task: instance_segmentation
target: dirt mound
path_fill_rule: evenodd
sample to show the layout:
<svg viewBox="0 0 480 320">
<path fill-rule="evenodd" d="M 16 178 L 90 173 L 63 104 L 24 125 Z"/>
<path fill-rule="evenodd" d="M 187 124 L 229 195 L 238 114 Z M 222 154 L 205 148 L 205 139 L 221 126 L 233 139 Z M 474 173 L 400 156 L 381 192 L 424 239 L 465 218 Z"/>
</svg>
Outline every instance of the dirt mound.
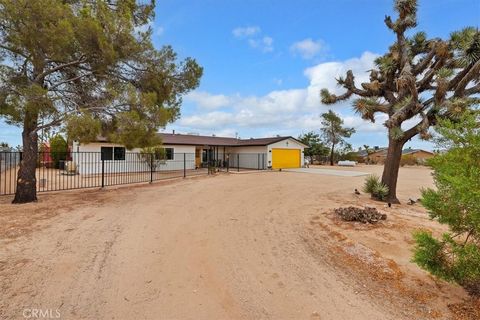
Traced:
<svg viewBox="0 0 480 320">
<path fill-rule="evenodd" d="M 349 206 L 351 207 L 338 208 L 334 210 L 335 214 L 341 217 L 342 220 L 347 221 L 358 221 L 364 223 L 376 223 L 380 220 L 386 220 L 387 215 L 379 212 L 376 208 L 370 207 L 361 208 L 355 207 Z"/>
</svg>

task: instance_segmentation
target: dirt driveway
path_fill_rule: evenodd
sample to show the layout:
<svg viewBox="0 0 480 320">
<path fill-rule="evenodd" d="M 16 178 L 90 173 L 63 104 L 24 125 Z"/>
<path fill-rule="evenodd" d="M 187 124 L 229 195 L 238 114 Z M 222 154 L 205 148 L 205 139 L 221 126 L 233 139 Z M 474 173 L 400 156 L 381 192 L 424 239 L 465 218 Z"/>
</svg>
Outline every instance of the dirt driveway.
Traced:
<svg viewBox="0 0 480 320">
<path fill-rule="evenodd" d="M 462 288 L 433 279 L 410 262 L 411 230 L 421 226 L 439 233 L 441 229 L 429 221 L 422 208 L 403 205 L 388 209 L 368 199 L 367 195 L 355 196 L 352 189 L 360 188 L 364 177 L 345 177 L 287 172 L 264 172 L 247 174 L 221 174 L 215 177 L 204 177 L 173 182 L 101 191 L 91 190 L 42 195 L 38 203 L 19 206 L 11 206 L 5 198 L 0 206 L 0 319 L 23 319 L 34 310 L 48 310 L 62 319 L 374 319 L 449 319 L 451 315 L 446 303 L 460 303 L 466 296 Z M 387 222 L 374 226 L 341 223 L 329 212 L 333 207 L 365 204 L 375 206 L 389 214 Z M 419 195 L 418 187 L 432 184 L 428 169 L 402 169 L 399 190 L 401 200 Z M 379 172 L 378 166 L 358 169 Z"/>
</svg>

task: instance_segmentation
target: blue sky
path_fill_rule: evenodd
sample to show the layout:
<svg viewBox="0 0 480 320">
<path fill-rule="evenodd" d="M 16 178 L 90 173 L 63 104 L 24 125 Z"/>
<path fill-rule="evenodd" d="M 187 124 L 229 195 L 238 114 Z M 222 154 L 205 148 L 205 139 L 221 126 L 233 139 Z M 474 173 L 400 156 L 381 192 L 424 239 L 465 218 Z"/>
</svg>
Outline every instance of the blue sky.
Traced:
<svg viewBox="0 0 480 320">
<path fill-rule="evenodd" d="M 318 131 L 320 124 L 319 114 L 329 109 L 320 103 L 319 91 L 323 86 L 339 92 L 335 84 L 334 77 L 344 73 L 348 69 L 353 69 L 359 82 L 369 76 L 366 72 L 372 65 L 372 61 L 376 56 L 385 52 L 394 39 L 394 35 L 384 26 L 383 19 L 386 14 L 393 15 L 392 0 L 254 0 L 157 0 L 156 16 L 153 25 L 153 42 L 158 47 L 167 44 L 171 44 L 181 57 L 193 56 L 205 68 L 199 89 L 184 98 L 181 118 L 173 124 L 167 126 L 166 131 L 234 136 L 237 132 L 241 138 L 260 137 L 279 134 L 297 136 L 312 129 Z M 480 26 L 480 0 L 419 0 L 418 30 L 426 31 L 429 36 L 446 38 L 453 31 L 468 26 Z M 330 107 L 345 118 L 345 123 L 356 128 L 358 132 L 349 141 L 356 147 L 366 144 L 372 145 L 385 145 L 387 141 L 381 117 L 375 125 L 363 121 L 353 114 L 348 102 Z M 7 141 L 13 145 L 20 144 L 20 130 L 0 123 L 0 141 Z M 431 144 L 414 139 L 408 145 L 414 147 L 432 148 Z"/>
</svg>

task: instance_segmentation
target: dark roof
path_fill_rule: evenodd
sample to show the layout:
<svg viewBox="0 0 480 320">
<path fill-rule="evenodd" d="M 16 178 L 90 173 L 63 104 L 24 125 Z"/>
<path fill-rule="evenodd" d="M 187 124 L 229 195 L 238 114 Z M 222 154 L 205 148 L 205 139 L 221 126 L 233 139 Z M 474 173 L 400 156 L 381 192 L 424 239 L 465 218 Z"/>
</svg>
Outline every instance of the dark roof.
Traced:
<svg viewBox="0 0 480 320">
<path fill-rule="evenodd" d="M 409 148 L 407 149 L 403 149 L 402 152 L 403 155 L 410 154 L 423 151 L 424 152 L 432 154 L 433 154 L 435 153 L 426 150 L 420 149 L 413 149 Z"/>
<path fill-rule="evenodd" d="M 264 146 L 281 141 L 288 139 L 292 139 L 303 145 L 305 145 L 299 141 L 291 136 L 286 136 L 280 137 L 240 139 L 234 138 L 225 137 L 207 136 L 193 135 L 183 134 L 177 134 L 159 133 L 163 144 L 168 145 L 192 145 L 225 146 Z"/>
<path fill-rule="evenodd" d="M 422 151 L 428 153 L 433 154 L 433 152 L 421 149 L 416 149 L 408 148 L 402 150 L 402 154 L 405 155 L 414 153 Z M 371 154 L 381 152 L 382 155 L 386 155 L 388 150 L 388 148 L 380 148 L 376 150 L 371 150 Z M 363 149 L 359 151 L 358 150 L 357 155 L 361 157 L 365 157 L 367 156 L 367 152 Z"/>
<path fill-rule="evenodd" d="M 385 151 L 389 148 L 383 147 L 379 147 L 381 148 L 373 149 L 369 149 L 370 153 L 371 154 L 380 152 Z M 362 149 L 357 152 L 357 155 L 361 157 L 365 157 L 369 155 L 365 149 Z"/>
<path fill-rule="evenodd" d="M 264 146 L 288 139 L 293 139 L 298 143 L 306 147 L 308 147 L 300 141 L 290 136 L 260 138 L 240 139 L 228 137 L 206 136 L 187 134 L 180 134 L 158 133 L 159 136 L 162 140 L 162 144 L 169 145 L 186 145 L 209 146 Z M 108 137 L 98 136 L 95 142 L 109 142 Z"/>
</svg>

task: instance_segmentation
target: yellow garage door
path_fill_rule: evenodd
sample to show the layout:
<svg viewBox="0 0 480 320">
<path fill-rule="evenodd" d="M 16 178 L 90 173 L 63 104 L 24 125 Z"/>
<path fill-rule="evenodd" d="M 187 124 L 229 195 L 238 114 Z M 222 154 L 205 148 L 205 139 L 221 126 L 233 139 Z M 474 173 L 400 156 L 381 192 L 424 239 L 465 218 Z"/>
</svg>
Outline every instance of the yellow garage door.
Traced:
<svg viewBox="0 0 480 320">
<path fill-rule="evenodd" d="M 300 149 L 286 149 L 272 148 L 272 169 L 287 168 L 296 168 L 300 167 Z"/>
</svg>

